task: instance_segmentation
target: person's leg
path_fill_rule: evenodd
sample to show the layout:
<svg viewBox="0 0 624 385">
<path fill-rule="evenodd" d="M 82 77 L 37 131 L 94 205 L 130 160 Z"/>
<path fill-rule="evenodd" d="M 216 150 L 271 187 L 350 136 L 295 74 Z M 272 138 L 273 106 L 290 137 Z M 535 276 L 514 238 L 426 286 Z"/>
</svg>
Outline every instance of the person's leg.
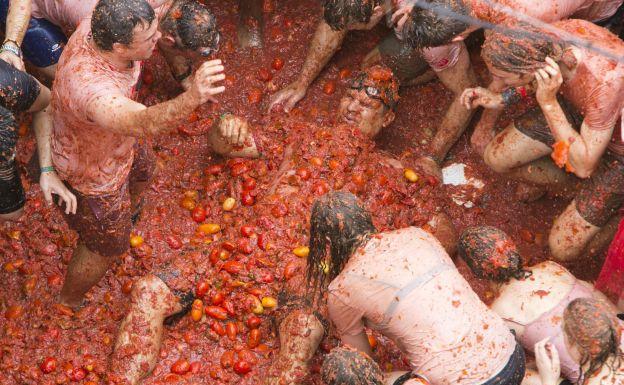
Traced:
<svg viewBox="0 0 624 385">
<path fill-rule="evenodd" d="M 182 306 L 178 299 L 161 279 L 154 275 L 147 275 L 134 282 L 130 300 L 130 306 L 127 314 L 120 326 L 113 354 L 111 359 L 110 374 L 113 381 L 132 385 L 136 384 L 153 370 L 157 362 L 162 341 L 163 323 L 167 317 L 182 310 Z"/>
<path fill-rule="evenodd" d="M 135 149 L 134 161 L 129 176 L 129 189 L 132 206 L 132 221 L 136 222 L 140 214 L 142 199 L 142 193 L 149 185 L 155 173 L 155 155 L 149 139 L 138 139 Z"/>
<path fill-rule="evenodd" d="M 452 256 L 456 253 L 459 236 L 457 230 L 448 215 L 442 212 L 433 216 L 425 226 L 425 229 L 431 233 L 441 244 L 449 255 Z"/>
<path fill-rule="evenodd" d="M 127 183 L 122 186 L 118 193 L 102 196 L 85 196 L 76 191 L 71 191 L 76 195 L 77 203 L 77 214 L 65 214 L 66 219 L 71 227 L 79 233 L 79 242 L 69 263 L 64 284 L 60 296 L 61 303 L 73 307 L 80 306 L 87 291 L 99 282 L 113 262 L 126 252 L 129 247 L 129 240 L 131 229 L 130 197 Z"/>
<path fill-rule="evenodd" d="M 422 54 L 405 43 L 399 40 L 393 32 L 390 32 L 364 59 L 361 66 L 363 70 L 377 64 L 382 64 L 390 68 L 399 80 L 401 85 L 413 85 L 420 84 L 433 79 L 435 75 L 428 65 Z"/>
<path fill-rule="evenodd" d="M 586 186 L 581 189 L 575 199 L 555 221 L 549 237 L 549 243 L 552 255 L 557 261 L 566 262 L 578 258 L 588 244 L 610 220 L 621 206 L 624 201 L 624 164 L 606 153 L 601 164 L 588 181 Z"/>
<path fill-rule="evenodd" d="M 17 140 L 17 124 L 12 113 L 6 109 L 0 106 L 0 224 L 6 221 L 13 221 L 19 219 L 22 213 L 26 200 L 25 193 L 21 181 L 15 159 Z"/>
<path fill-rule="evenodd" d="M 449 151 L 459 138 L 464 131 L 473 115 L 474 110 L 467 110 L 461 102 L 460 98 L 462 93 L 466 88 L 470 88 L 478 86 L 478 82 L 472 67 L 467 49 L 462 43 L 457 61 L 454 65 L 437 73 L 438 77 L 443 84 L 454 93 L 454 98 L 445 115 L 430 145 L 430 155 L 439 163 L 443 161 Z"/>
<path fill-rule="evenodd" d="M 305 374 L 309 372 L 309 362 L 315 353 L 319 345 L 324 334 L 324 330 L 323 326 L 316 316 L 308 309 L 299 309 L 292 312 L 281 322 L 279 327 L 280 351 L 273 361 L 268 373 L 267 385 L 292 384 L 302 383 L 305 378 Z"/>
<path fill-rule="evenodd" d="M 238 0 L 239 10 L 239 22 L 237 31 L 240 48 L 263 48 L 263 0 Z"/>
</svg>

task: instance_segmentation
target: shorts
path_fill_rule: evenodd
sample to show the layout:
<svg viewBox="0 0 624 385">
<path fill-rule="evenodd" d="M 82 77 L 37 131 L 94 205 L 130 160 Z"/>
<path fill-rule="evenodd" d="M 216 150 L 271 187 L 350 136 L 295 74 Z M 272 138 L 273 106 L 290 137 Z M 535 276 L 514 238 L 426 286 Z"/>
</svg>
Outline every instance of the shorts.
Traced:
<svg viewBox="0 0 624 385">
<path fill-rule="evenodd" d="M 432 69 L 436 72 L 440 72 L 456 65 L 460 57 L 461 53 L 467 49 L 464 42 L 455 42 L 442 46 L 422 49 L 422 55 Z"/>
<path fill-rule="evenodd" d="M 0 214 L 7 214 L 18 210 L 24 206 L 26 199 L 24 190 L 21 181 L 18 168 L 15 160 L 17 139 L 17 124 L 12 113 L 8 110 L 0 106 Z"/>
<path fill-rule="evenodd" d="M 603 227 L 624 203 L 624 157 L 607 150 L 598 168 L 584 184 L 575 199 L 577 210 L 583 219 L 596 227 Z M 553 145 L 555 141 L 547 122 L 539 106 L 531 109 L 514 121 L 516 129 L 532 139 L 539 141 L 549 146 Z M 562 98 L 558 98 L 559 102 L 571 125 L 578 130 L 582 123 L 582 116 L 576 112 L 574 108 Z"/>
<path fill-rule="evenodd" d="M 481 385 L 520 385 L 524 377 L 526 368 L 525 365 L 525 355 L 524 350 L 521 345 L 516 343 L 516 346 L 507 364 L 499 373 Z"/>
<path fill-rule="evenodd" d="M 40 93 L 40 85 L 34 78 L 25 72 L 21 71 L 4 61 L 0 60 L 0 105 L 14 113 L 26 111 L 33 105 Z"/>
<path fill-rule="evenodd" d="M 545 117 L 540 107 L 539 106 L 535 106 L 513 121 L 516 129 L 532 139 L 539 141 L 549 146 L 553 145 L 555 141 Z M 570 124 L 578 131 L 582 124 L 583 118 L 572 106 L 561 97 L 557 98 Z"/>
<path fill-rule="evenodd" d="M 64 47 L 67 42 L 67 38 L 59 26 L 57 26 L 45 19 L 37 18 L 31 18 L 23 40 L 22 47 L 24 58 L 34 65 L 43 68 L 58 63 Z M 4 28 L 8 14 L 9 4 L 9 0 L 0 0 L 0 23 Z"/>
<path fill-rule="evenodd" d="M 382 41 L 379 45 L 379 50 L 383 64 L 389 67 L 398 78 L 401 84 L 403 84 L 425 73 L 429 68 L 428 64 L 421 54 L 416 50 L 412 49 L 409 45 L 402 42 L 398 39 L 394 33 L 390 33 Z"/>
<path fill-rule="evenodd" d="M 135 157 L 128 180 L 119 190 L 110 194 L 92 196 L 82 194 L 70 187 L 70 189 L 76 196 L 78 208 L 76 214 L 65 214 L 68 223 L 71 228 L 78 232 L 81 242 L 91 251 L 105 257 L 119 256 L 129 249 L 129 239 L 132 227 L 131 217 L 132 217 L 131 207 L 130 190 L 135 182 L 146 182 L 151 179 L 154 169 L 154 157 L 153 152 L 147 144 L 136 148 Z"/>
<path fill-rule="evenodd" d="M 15 160 L 0 162 L 0 214 L 6 214 L 14 212 L 20 209 L 25 205 L 26 199 L 25 193 L 21 181 L 18 169 Z"/>
</svg>

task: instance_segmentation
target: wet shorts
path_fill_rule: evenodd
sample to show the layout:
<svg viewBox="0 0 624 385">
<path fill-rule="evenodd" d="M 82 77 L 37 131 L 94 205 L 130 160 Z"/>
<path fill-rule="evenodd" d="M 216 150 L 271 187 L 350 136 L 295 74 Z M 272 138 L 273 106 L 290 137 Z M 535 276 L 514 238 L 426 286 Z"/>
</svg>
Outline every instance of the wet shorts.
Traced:
<svg viewBox="0 0 624 385">
<path fill-rule="evenodd" d="M 505 367 L 495 376 L 481 385 L 519 385 L 521 384 L 525 374 L 525 355 L 524 350 L 520 344 L 517 343 L 514 351 Z"/>
<path fill-rule="evenodd" d="M 398 78 L 401 84 L 408 82 L 423 74 L 429 69 L 429 65 L 422 55 L 416 50 L 412 49 L 409 45 L 404 43 L 399 40 L 394 33 L 389 33 L 382 41 L 379 45 L 379 49 L 383 64 L 389 67 Z"/>
<path fill-rule="evenodd" d="M 424 58 L 435 72 L 443 71 L 456 65 L 463 51 L 467 50 L 465 44 L 462 40 L 461 42 L 454 42 L 444 46 L 428 48 L 423 49 L 422 53 Z"/>
<path fill-rule="evenodd" d="M 44 68 L 57 63 L 60 57 L 64 47 L 67 42 L 67 39 L 61 28 L 44 19 L 38 18 L 31 18 L 23 40 L 22 47 L 24 56 L 29 62 L 38 67 Z M 4 29 L 8 13 L 9 0 L 0 0 L 0 24 Z"/>
<path fill-rule="evenodd" d="M 154 167 L 154 155 L 148 144 L 136 147 L 134 162 L 127 182 L 117 191 L 111 194 L 93 196 L 89 195 L 84 195 L 70 187 L 70 189 L 76 196 L 78 208 L 76 214 L 66 214 L 65 216 L 70 227 L 78 232 L 81 241 L 91 251 L 106 257 L 119 256 L 129 249 L 129 239 L 132 227 L 130 190 L 135 182 L 148 182 L 153 175 Z"/>
<path fill-rule="evenodd" d="M 24 191 L 15 159 L 17 139 L 18 135 L 17 130 L 17 124 L 12 113 L 5 108 L 0 106 L 0 214 L 7 214 L 16 211 L 24 206 L 26 200 Z"/>
<path fill-rule="evenodd" d="M 607 150 L 598 168 L 584 184 L 575 199 L 577 209 L 582 218 L 594 226 L 603 227 L 622 205 L 624 201 L 624 157 L 615 154 Z M 547 122 L 540 108 L 536 106 L 514 121 L 516 129 L 531 138 L 539 141 L 549 146 L 553 145 L 555 141 Z M 582 116 L 575 111 L 573 107 L 559 97 L 560 104 L 572 126 L 578 130 L 582 123 Z"/>
</svg>

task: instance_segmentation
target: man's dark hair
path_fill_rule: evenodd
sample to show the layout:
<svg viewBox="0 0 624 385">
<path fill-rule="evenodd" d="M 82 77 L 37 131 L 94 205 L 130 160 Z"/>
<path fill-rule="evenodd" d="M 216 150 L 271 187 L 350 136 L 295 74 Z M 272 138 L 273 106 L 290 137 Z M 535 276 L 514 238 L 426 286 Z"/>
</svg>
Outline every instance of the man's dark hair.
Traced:
<svg viewBox="0 0 624 385">
<path fill-rule="evenodd" d="M 99 0 L 94 9 L 91 22 L 91 31 L 93 39 L 98 48 L 107 51 L 112 50 L 114 43 L 120 43 L 126 45 L 132 44 L 133 38 L 133 31 L 136 26 L 141 23 L 150 26 L 155 17 L 155 13 L 151 5 L 144 0 Z"/>
<path fill-rule="evenodd" d="M 383 385 L 383 374 L 376 362 L 366 355 L 354 349 L 343 347 L 339 347 L 332 350 L 324 359 L 321 370 L 321 376 L 324 384 L 331 385 Z"/>
<path fill-rule="evenodd" d="M 515 244 L 508 236 L 505 232 L 496 228 L 487 226 L 471 227 L 464 231 L 459 240 L 458 251 L 459 255 L 467 264 L 475 275 L 478 278 L 491 280 L 497 282 L 506 282 L 513 278 L 520 279 L 525 278 L 531 273 L 523 269 L 522 260 Z"/>
<path fill-rule="evenodd" d="M 209 10 L 206 6 L 194 0 L 177 0 L 168 12 L 161 24 L 161 29 L 173 35 L 178 39 L 182 49 L 197 50 L 203 48 L 210 48 L 211 52 L 217 50 L 219 41 L 219 35 L 216 17 Z"/>
<path fill-rule="evenodd" d="M 345 30 L 350 23 L 368 23 L 373 13 L 374 8 L 381 3 L 381 0 L 324 0 L 324 20 L 334 30 Z"/>
<path fill-rule="evenodd" d="M 429 47 L 435 47 L 448 44 L 459 34 L 469 28 L 470 24 L 460 20 L 446 13 L 450 12 L 462 15 L 469 15 L 469 9 L 462 0 L 419 0 L 410 12 L 401 32 L 402 38 L 413 48 L 419 49 Z M 423 7 L 418 5 L 423 3 Z"/>
<path fill-rule="evenodd" d="M 376 232 L 371 215 L 361 204 L 353 194 L 344 192 L 331 192 L 316 200 L 312 209 L 310 235 L 310 250 L 307 260 L 307 279 L 309 287 L 319 297 L 324 287 L 339 274 L 356 248 L 366 240 L 367 235 Z M 324 272 L 324 264 L 329 265 L 329 273 Z M 330 250 L 330 258 L 327 258 L 327 250 Z"/>
</svg>

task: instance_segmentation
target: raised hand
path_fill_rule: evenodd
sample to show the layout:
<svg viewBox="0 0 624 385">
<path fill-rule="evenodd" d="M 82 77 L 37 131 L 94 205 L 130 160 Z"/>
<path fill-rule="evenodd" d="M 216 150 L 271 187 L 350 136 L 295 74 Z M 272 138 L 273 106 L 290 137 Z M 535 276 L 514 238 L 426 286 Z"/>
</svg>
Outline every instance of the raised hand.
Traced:
<svg viewBox="0 0 624 385">
<path fill-rule="evenodd" d="M 536 98 L 539 104 L 550 103 L 556 100 L 557 93 L 559 90 L 563 82 L 563 78 L 558 64 L 552 58 L 546 57 L 546 65 L 544 68 L 537 70 L 534 74 L 537 84 Z"/>
<path fill-rule="evenodd" d="M 550 343 L 548 341 L 550 337 L 548 337 L 535 344 L 534 349 L 536 363 L 540 376 L 543 385 L 555 385 L 559 383 L 560 371 L 560 362 L 557 349 Z"/>
<path fill-rule="evenodd" d="M 220 59 L 204 62 L 198 69 L 195 74 L 189 90 L 202 104 L 208 101 L 217 102 L 214 96 L 225 91 L 225 86 L 217 86 L 214 84 L 225 79 L 224 68 Z"/>
</svg>

